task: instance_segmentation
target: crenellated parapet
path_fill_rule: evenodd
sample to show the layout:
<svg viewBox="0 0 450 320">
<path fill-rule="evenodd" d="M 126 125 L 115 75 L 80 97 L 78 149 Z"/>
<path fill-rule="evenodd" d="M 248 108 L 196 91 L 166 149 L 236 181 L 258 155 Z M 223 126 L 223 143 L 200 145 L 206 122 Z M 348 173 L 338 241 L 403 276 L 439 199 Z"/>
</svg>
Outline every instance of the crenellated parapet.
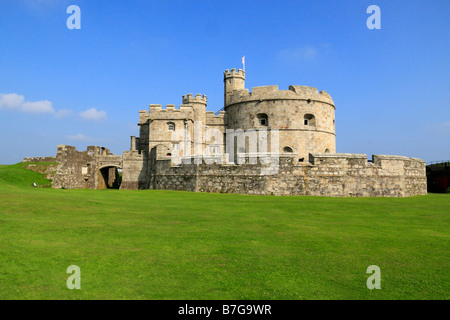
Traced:
<svg viewBox="0 0 450 320">
<path fill-rule="evenodd" d="M 142 116 L 143 124 L 148 120 L 156 120 L 161 119 L 159 120 L 174 119 L 188 119 L 192 118 L 193 110 L 192 106 L 187 105 L 183 104 L 177 108 L 174 104 L 168 104 L 164 107 L 160 104 L 150 104 L 148 114 L 143 113 Z"/>
<path fill-rule="evenodd" d="M 149 114 L 150 116 L 155 113 L 160 112 L 181 112 L 186 110 L 190 108 L 189 106 L 183 104 L 178 107 L 175 106 L 177 105 L 172 104 L 168 104 L 164 106 L 160 104 L 150 104 L 149 107 Z"/>
<path fill-rule="evenodd" d="M 305 86 L 294 85 L 290 85 L 288 90 L 279 90 L 277 85 L 253 87 L 251 91 L 247 90 L 248 89 L 235 91 L 230 95 L 229 95 L 227 100 L 226 107 L 239 103 L 256 101 L 257 102 L 275 100 L 295 100 L 309 102 L 318 102 L 325 103 L 334 107 L 334 103 L 330 95 L 324 91 L 319 92 L 317 88 Z"/>
<path fill-rule="evenodd" d="M 149 113 L 145 110 L 140 110 L 139 113 L 139 125 L 141 125 L 147 122 L 149 115 Z"/>
<path fill-rule="evenodd" d="M 207 103 L 207 97 L 206 95 L 202 95 L 198 93 L 197 93 L 194 97 L 192 93 L 188 93 L 190 94 L 184 95 L 182 97 L 182 103 L 185 104 L 202 104 L 206 105 Z"/>
<path fill-rule="evenodd" d="M 222 126 L 226 124 L 226 112 L 224 111 L 220 111 L 218 115 L 214 114 L 216 113 L 212 111 L 207 111 L 206 114 L 206 124 L 209 125 L 222 125 Z"/>
<path fill-rule="evenodd" d="M 224 73 L 224 80 L 226 80 L 230 78 L 240 78 L 243 80 L 245 80 L 245 71 L 241 69 L 238 69 L 236 72 L 236 68 L 232 68 L 231 71 L 228 68 Z"/>
<path fill-rule="evenodd" d="M 426 183 L 425 164 L 421 159 L 407 157 L 383 155 L 374 155 L 371 161 L 363 154 L 322 154 L 309 154 L 310 162 L 297 163 L 291 155 L 285 154 L 281 155 L 272 170 L 268 171 L 269 163 L 256 158 L 251 163 L 249 155 L 242 155 L 245 159 L 240 164 L 228 163 L 223 154 L 216 155 L 214 159 L 190 157 L 184 157 L 181 165 L 171 166 L 169 161 L 162 163 L 152 175 L 156 183 L 150 188 L 158 189 L 181 190 L 208 192 L 233 193 L 271 195 L 300 195 L 346 197 L 405 197 L 426 194 Z"/>
<path fill-rule="evenodd" d="M 318 168 L 317 172 L 325 175 L 329 174 L 331 168 L 340 175 L 345 175 L 350 176 L 354 175 L 375 176 L 380 178 L 385 176 L 394 177 L 400 177 L 403 179 L 407 179 L 411 177 L 418 177 L 422 178 L 425 174 L 425 162 L 421 159 L 403 156 L 389 155 L 373 155 L 370 161 L 366 154 L 333 153 L 323 153 L 321 154 L 309 154 L 309 161 L 312 165 Z"/>
<path fill-rule="evenodd" d="M 182 96 L 182 104 L 178 107 L 173 104 L 150 104 L 148 110 L 139 111 L 139 136 L 131 136 L 130 150 L 119 156 L 114 155 L 105 147 L 89 146 L 86 151 L 79 151 L 73 146 L 59 145 L 56 157 L 25 158 L 24 162 L 58 161 L 53 181 L 53 188 L 118 188 L 120 181 L 119 177 L 122 170 L 121 189 L 158 189 L 268 195 L 298 195 L 348 197 L 402 197 L 427 194 L 426 166 L 423 160 L 409 157 L 386 155 L 374 155 L 369 160 L 366 154 L 336 153 L 335 115 L 336 109 L 333 101 L 329 94 L 314 87 L 294 85 L 289 86 L 288 90 L 279 90 L 277 85 L 253 87 L 250 91 L 245 88 L 245 70 L 232 69 L 224 71 L 224 107 L 218 112 L 206 111 L 207 101 L 206 95 L 190 93 Z"/>
<path fill-rule="evenodd" d="M 198 93 L 194 96 L 192 93 L 182 96 L 182 104 L 178 107 L 173 104 L 168 104 L 164 106 L 160 104 L 149 104 L 149 111 L 141 110 L 139 114 L 139 124 L 144 124 L 149 121 L 156 120 L 167 120 L 171 119 L 175 120 L 180 119 L 194 119 L 194 114 L 196 108 L 200 107 L 206 110 L 207 99 L 207 95 L 202 95 Z"/>
</svg>

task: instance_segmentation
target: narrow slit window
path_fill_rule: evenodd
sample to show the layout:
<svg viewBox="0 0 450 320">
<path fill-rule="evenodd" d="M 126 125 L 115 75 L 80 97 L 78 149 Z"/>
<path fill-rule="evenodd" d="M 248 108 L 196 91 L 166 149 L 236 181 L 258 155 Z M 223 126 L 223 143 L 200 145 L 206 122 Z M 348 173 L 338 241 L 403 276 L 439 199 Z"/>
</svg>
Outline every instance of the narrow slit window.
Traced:
<svg viewBox="0 0 450 320">
<path fill-rule="evenodd" d="M 266 114 L 260 113 L 262 114 L 257 114 L 258 125 L 263 126 L 268 126 L 268 118 L 267 114 Z"/>
<path fill-rule="evenodd" d="M 311 126 L 315 127 L 316 125 L 316 120 L 314 115 L 312 114 L 306 114 L 304 117 L 304 125 L 307 126 Z"/>
</svg>

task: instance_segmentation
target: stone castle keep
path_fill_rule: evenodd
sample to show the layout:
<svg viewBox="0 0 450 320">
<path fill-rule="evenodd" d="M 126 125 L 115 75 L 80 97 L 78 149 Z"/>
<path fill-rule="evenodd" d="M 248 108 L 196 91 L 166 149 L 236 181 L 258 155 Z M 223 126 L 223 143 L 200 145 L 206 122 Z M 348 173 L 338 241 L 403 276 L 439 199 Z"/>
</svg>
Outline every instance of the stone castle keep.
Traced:
<svg viewBox="0 0 450 320">
<path fill-rule="evenodd" d="M 139 111 L 139 137 L 131 137 L 131 148 L 120 156 L 111 154 L 108 149 L 97 147 L 88 147 L 87 151 L 79 152 L 73 146 L 59 145 L 55 161 L 59 162 L 53 182 L 53 188 L 83 188 L 158 189 L 249 194 L 278 195 L 356 196 L 391 196 L 400 197 L 427 194 L 425 163 L 421 159 L 398 156 L 375 155 L 369 160 L 365 154 L 336 154 L 335 115 L 335 105 L 329 94 L 311 87 L 291 85 L 288 90 L 279 90 L 277 86 L 254 87 L 251 91 L 245 88 L 245 71 L 232 69 L 224 72 L 224 108 L 217 113 L 206 111 L 207 97 L 199 94 L 182 96 L 182 104 L 177 108 L 173 105 L 163 106 L 151 103 L 148 110 Z M 120 181 L 119 170 L 123 174 Z"/>
</svg>

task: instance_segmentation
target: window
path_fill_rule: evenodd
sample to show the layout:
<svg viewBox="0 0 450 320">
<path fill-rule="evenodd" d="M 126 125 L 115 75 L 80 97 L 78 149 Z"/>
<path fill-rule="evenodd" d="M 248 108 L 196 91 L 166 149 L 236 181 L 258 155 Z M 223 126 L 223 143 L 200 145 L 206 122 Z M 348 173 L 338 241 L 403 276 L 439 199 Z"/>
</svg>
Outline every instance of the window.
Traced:
<svg viewBox="0 0 450 320">
<path fill-rule="evenodd" d="M 209 154 L 219 154 L 220 152 L 220 147 L 215 145 L 212 145 L 208 147 Z"/>
<path fill-rule="evenodd" d="M 175 131 L 175 124 L 171 122 L 169 122 L 168 125 L 168 130 L 171 131 Z"/>
<path fill-rule="evenodd" d="M 290 147 L 287 146 L 283 148 L 283 152 L 288 153 L 292 153 L 293 151 L 294 150 Z"/>
<path fill-rule="evenodd" d="M 306 114 L 304 117 L 304 125 L 307 126 L 314 126 L 315 128 L 316 124 L 315 116 L 311 114 Z"/>
<path fill-rule="evenodd" d="M 262 114 L 257 114 L 258 125 L 263 126 L 268 126 L 268 118 L 267 114 L 266 114 L 260 113 Z"/>
<path fill-rule="evenodd" d="M 325 151 L 325 153 L 330 153 L 330 150 L 327 148 Z"/>
</svg>

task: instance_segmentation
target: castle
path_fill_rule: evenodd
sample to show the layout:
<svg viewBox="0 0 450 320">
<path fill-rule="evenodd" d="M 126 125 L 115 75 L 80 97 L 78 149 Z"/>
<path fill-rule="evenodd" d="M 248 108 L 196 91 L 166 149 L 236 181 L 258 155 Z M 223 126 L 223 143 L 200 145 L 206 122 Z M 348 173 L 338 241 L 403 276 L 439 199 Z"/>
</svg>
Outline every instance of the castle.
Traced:
<svg viewBox="0 0 450 320">
<path fill-rule="evenodd" d="M 288 90 L 279 90 L 277 85 L 256 87 L 250 91 L 245 88 L 245 71 L 233 69 L 224 71 L 224 108 L 217 113 L 206 111 L 207 97 L 199 94 L 182 96 L 182 104 L 177 108 L 173 105 L 163 106 L 151 103 L 148 110 L 139 111 L 139 137 L 131 137 L 131 148 L 121 156 L 113 155 L 106 148 L 90 147 L 84 152 L 77 151 L 73 146 L 59 145 L 56 160 L 60 163 L 53 181 L 53 188 L 102 188 L 118 186 L 122 189 L 159 189 L 271 195 L 366 196 L 408 196 L 426 194 L 426 182 L 425 163 L 421 159 L 398 156 L 374 155 L 369 161 L 364 154 L 336 154 L 335 115 L 335 105 L 329 94 L 311 87 L 291 85 Z M 119 169 L 122 173 L 121 183 L 119 177 Z"/>
</svg>

